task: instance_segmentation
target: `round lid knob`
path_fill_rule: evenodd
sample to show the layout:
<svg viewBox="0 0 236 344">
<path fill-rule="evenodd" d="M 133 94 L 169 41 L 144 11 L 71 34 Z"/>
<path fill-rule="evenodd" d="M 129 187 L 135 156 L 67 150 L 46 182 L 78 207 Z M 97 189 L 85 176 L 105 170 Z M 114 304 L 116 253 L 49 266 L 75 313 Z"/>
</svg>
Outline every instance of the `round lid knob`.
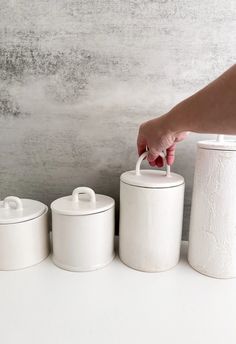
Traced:
<svg viewBox="0 0 236 344">
<path fill-rule="evenodd" d="M 56 200 L 52 202 L 51 207 L 52 211 L 60 214 L 67 215 L 87 215 L 102 212 L 107 210 L 113 207 L 115 203 L 111 197 L 103 195 L 97 194 L 91 189 L 87 187 L 79 187 L 74 189 L 72 195 L 63 197 Z"/>
</svg>

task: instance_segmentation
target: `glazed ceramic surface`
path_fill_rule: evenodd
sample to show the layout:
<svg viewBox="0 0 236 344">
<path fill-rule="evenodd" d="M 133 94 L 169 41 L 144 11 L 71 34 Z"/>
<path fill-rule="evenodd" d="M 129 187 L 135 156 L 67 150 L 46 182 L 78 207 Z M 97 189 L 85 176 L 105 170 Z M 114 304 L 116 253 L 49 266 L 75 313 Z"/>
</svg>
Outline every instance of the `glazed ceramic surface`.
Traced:
<svg viewBox="0 0 236 344">
<path fill-rule="evenodd" d="M 183 177 L 167 170 L 167 172 L 154 170 L 140 170 L 140 163 L 146 156 L 145 152 L 138 160 L 135 171 L 126 172 L 121 175 L 120 190 L 120 243 L 119 252 L 121 260 L 127 265 L 135 269 L 148 272 L 163 271 L 167 270 L 175 266 L 178 262 L 179 258 L 182 227 L 184 190 L 184 181 Z"/>
<path fill-rule="evenodd" d="M 51 203 L 52 213 L 53 254 L 53 260 L 56 265 L 64 269 L 74 271 L 88 271 L 97 269 L 103 267 L 112 261 L 114 257 L 114 200 L 107 196 L 95 194 L 92 189 L 85 187 L 79 187 L 74 190 L 72 195 L 61 198 Z"/>
<path fill-rule="evenodd" d="M 9 196 L 4 199 L 0 206 L 0 270 L 11 270 L 22 269 L 37 264 L 48 256 L 49 252 L 49 244 L 48 223 L 47 214 L 48 210 L 47 206 L 40 202 L 27 199 L 21 199 L 17 197 Z"/>
<path fill-rule="evenodd" d="M 236 277 L 236 142 L 232 141 L 219 142 L 215 141 L 198 142 L 192 202 L 189 241 L 189 248 L 188 259 L 191 266 L 202 273 L 213 277 L 222 278 Z"/>
</svg>

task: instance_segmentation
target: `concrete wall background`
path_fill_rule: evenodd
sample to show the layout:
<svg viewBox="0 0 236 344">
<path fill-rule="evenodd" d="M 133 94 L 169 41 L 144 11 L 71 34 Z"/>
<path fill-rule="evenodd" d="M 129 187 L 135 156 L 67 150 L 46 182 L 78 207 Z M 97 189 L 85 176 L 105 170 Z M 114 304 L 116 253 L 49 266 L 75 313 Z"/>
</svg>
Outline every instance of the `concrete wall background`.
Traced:
<svg viewBox="0 0 236 344">
<path fill-rule="evenodd" d="M 139 123 L 152 117 L 160 115 L 178 102 L 202 87 L 235 62 L 236 4 L 234 0 L 223 1 L 217 0 L 200 1 L 188 0 L 100 0 L 57 0 L 1 0 L 0 7 L 0 199 L 10 194 L 38 199 L 48 204 L 57 197 L 69 194 L 75 186 L 85 185 L 95 188 L 97 193 L 105 193 L 118 199 L 119 189 L 119 176 L 124 170 L 133 169 L 136 159 L 136 136 Z M 205 136 L 192 134 L 184 143 L 179 144 L 174 170 L 184 176 L 187 182 L 184 236 L 187 236 L 196 140 Z"/>
</svg>

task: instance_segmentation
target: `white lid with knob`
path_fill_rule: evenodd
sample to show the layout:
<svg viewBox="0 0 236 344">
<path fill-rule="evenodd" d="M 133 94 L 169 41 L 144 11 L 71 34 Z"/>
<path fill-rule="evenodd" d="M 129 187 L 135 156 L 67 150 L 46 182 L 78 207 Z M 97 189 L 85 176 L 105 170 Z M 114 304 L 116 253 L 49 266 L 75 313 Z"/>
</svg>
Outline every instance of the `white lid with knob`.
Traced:
<svg viewBox="0 0 236 344">
<path fill-rule="evenodd" d="M 170 166 L 166 164 L 166 171 L 154 170 L 140 170 L 140 166 L 142 161 L 147 157 L 148 152 L 144 152 L 139 158 L 136 164 L 136 170 L 124 172 L 121 176 L 121 181 L 127 184 L 135 186 L 150 188 L 165 188 L 172 187 L 184 184 L 184 179 L 181 175 L 171 172 L 170 171 Z M 162 153 L 161 155 L 165 160 L 165 157 Z"/>
<path fill-rule="evenodd" d="M 1 202 L 0 207 L 0 224 L 10 224 L 22 222 L 26 221 L 31 220 L 38 217 L 43 214 L 47 210 L 47 206 L 41 202 L 29 199 L 21 199 L 17 197 L 13 196 L 8 196 Z"/>
<path fill-rule="evenodd" d="M 111 197 L 103 195 L 97 194 L 90 188 L 86 187 L 79 187 L 74 189 L 72 195 L 63 197 L 56 200 L 52 202 L 51 207 L 52 211 L 60 214 L 67 215 L 86 215 L 93 214 L 105 211 L 113 207 L 115 203 Z"/>
<path fill-rule="evenodd" d="M 203 149 L 212 150 L 231 151 L 236 151 L 236 141 L 235 139 L 229 140 L 225 140 L 224 135 L 217 135 L 216 139 L 215 140 L 211 140 L 199 141 L 198 143 L 198 147 Z"/>
</svg>

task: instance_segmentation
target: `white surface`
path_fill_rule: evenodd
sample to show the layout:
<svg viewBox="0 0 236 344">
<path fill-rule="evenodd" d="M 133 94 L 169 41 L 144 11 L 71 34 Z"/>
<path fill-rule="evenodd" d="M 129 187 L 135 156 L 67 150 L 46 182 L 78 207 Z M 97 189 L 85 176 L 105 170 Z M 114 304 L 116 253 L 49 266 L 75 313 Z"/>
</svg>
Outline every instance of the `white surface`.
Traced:
<svg viewBox="0 0 236 344">
<path fill-rule="evenodd" d="M 1 306 L 0 333 L 1 343 L 8 344 L 20 343 L 25 344 L 85 344 L 89 343 L 116 344 L 136 343 L 187 344 L 211 343 L 218 344 L 236 344 L 236 280 L 218 280 L 201 275 L 189 267 L 186 261 L 186 244 L 184 244 L 180 264 L 170 271 L 159 273 L 144 273 L 133 270 L 122 264 L 117 258 L 104 269 L 86 273 L 75 273 L 62 270 L 53 265 L 50 258 L 36 266 L 20 272 L 0 272 L 0 302 Z"/>
<path fill-rule="evenodd" d="M 201 272 L 211 276 L 221 278 L 236 277 L 236 213 L 235 209 L 236 205 L 236 151 L 225 151 L 210 149 L 203 149 L 198 147 L 197 153 L 193 192 L 191 214 L 189 241 L 190 245 L 189 258 L 191 265 Z"/>
</svg>

